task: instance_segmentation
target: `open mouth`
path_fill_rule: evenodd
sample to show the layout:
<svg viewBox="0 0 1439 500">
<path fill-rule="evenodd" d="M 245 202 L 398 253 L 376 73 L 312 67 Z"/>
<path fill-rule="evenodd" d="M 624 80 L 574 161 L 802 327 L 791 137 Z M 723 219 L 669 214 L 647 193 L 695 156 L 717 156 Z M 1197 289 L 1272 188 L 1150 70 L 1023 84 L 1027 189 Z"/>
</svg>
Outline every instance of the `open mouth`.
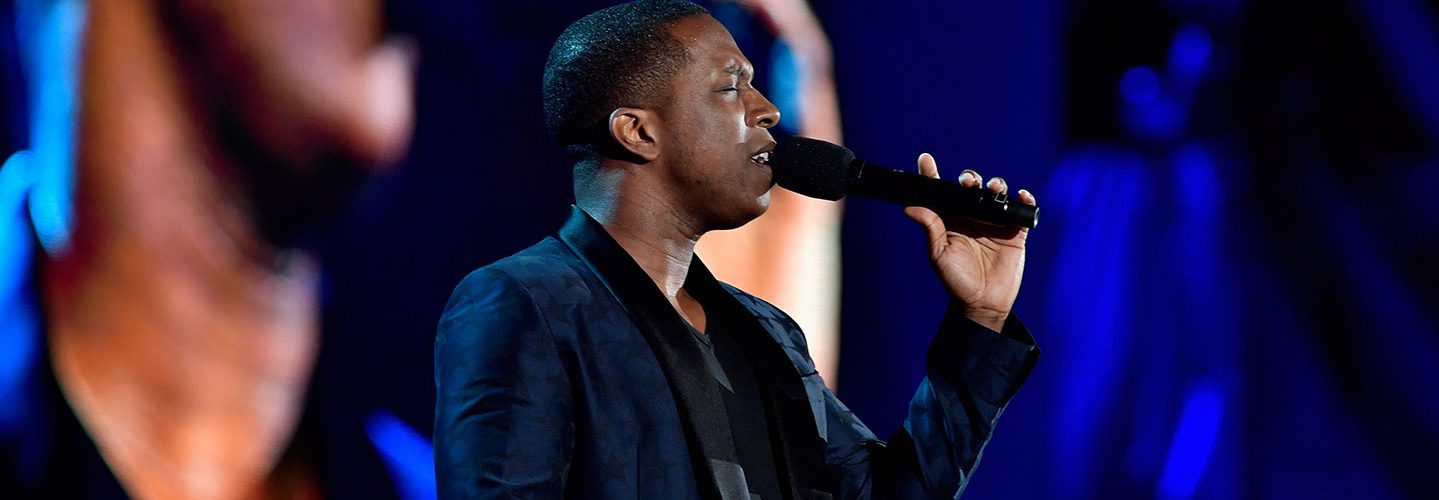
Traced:
<svg viewBox="0 0 1439 500">
<path fill-rule="evenodd" d="M 771 152 L 769 151 L 765 151 L 754 154 L 750 157 L 751 161 L 756 164 L 768 166 L 770 160 Z"/>
</svg>

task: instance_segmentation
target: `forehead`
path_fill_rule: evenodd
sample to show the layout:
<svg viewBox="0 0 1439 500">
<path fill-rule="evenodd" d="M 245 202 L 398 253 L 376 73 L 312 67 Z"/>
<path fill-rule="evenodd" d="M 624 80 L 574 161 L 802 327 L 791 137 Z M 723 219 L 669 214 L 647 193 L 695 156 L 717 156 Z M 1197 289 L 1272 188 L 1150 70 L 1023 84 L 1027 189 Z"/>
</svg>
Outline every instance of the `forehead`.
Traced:
<svg viewBox="0 0 1439 500">
<path fill-rule="evenodd" d="M 736 66 L 743 68 L 746 72 L 750 71 L 750 64 L 739 49 L 731 35 L 719 22 L 707 15 L 697 15 L 680 19 L 669 27 L 670 34 L 683 45 L 694 60 L 693 69 L 705 72 L 717 71 L 723 73 L 726 68 Z"/>
</svg>

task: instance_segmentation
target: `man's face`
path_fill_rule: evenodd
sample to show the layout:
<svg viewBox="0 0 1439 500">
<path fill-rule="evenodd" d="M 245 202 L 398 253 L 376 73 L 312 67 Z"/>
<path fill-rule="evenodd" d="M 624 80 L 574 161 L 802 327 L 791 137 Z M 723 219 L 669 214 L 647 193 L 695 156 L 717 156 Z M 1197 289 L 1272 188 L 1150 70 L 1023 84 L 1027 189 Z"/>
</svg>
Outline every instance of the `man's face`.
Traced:
<svg viewBox="0 0 1439 500">
<path fill-rule="evenodd" d="M 686 47 L 693 60 L 672 77 L 670 100 L 660 112 L 665 124 L 662 131 L 664 148 L 661 152 L 675 187 L 680 190 L 682 203 L 710 229 L 733 229 L 765 213 L 769 203 L 769 193 L 773 183 L 769 167 L 761 163 L 775 144 L 768 130 L 781 118 L 776 107 L 751 85 L 754 70 L 725 28 L 709 16 L 691 16 L 675 22 L 669 32 Z"/>
</svg>

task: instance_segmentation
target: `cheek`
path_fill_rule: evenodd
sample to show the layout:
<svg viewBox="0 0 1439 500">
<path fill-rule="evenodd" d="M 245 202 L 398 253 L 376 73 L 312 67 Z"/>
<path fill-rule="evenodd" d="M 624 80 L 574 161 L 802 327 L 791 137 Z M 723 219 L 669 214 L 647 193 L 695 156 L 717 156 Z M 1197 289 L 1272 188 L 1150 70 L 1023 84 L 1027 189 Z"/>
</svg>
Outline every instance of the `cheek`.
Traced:
<svg viewBox="0 0 1439 500">
<path fill-rule="evenodd" d="M 746 132 L 747 130 L 745 113 L 739 113 L 732 124 L 734 132 L 734 142 L 737 144 L 743 144 L 747 143 Z"/>
<path fill-rule="evenodd" d="M 742 126 L 742 118 L 738 121 L 731 119 L 726 115 L 716 115 L 706 120 L 703 120 L 695 132 L 699 135 L 693 144 L 694 148 L 713 161 L 732 161 L 736 151 L 743 148 L 736 148 L 736 144 L 746 144 L 745 132 Z"/>
<path fill-rule="evenodd" d="M 705 114 L 705 130 L 715 143 L 728 145 L 739 144 L 744 144 L 748 142 L 746 135 L 746 117 L 743 104 L 738 101 L 726 101 L 716 106 Z"/>
<path fill-rule="evenodd" d="M 744 114 L 728 107 L 720 109 L 715 109 L 708 113 L 702 121 L 704 130 L 714 143 L 734 144 L 746 142 L 745 137 L 745 119 Z"/>
</svg>

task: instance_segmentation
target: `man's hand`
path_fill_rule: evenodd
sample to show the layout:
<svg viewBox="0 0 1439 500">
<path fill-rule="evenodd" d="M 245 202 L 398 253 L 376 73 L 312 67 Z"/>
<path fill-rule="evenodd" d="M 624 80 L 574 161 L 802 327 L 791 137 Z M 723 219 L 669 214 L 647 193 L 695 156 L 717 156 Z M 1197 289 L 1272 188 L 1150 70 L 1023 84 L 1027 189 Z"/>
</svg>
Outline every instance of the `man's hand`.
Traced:
<svg viewBox="0 0 1439 500">
<path fill-rule="evenodd" d="M 941 280 L 951 295 L 963 305 L 967 318 L 995 331 L 1000 331 L 1016 298 L 1023 274 L 1027 228 L 993 226 L 934 211 L 923 207 L 907 207 L 904 212 L 923 227 L 926 233 L 930 258 Z M 940 178 L 932 155 L 925 153 L 918 158 L 920 173 L 933 178 Z M 966 169 L 958 179 L 962 186 L 970 188 L 978 186 L 982 179 L 976 171 Z M 994 176 L 985 186 L 992 192 L 1007 194 L 1007 185 L 1003 179 Z M 1032 193 L 1022 189 L 1017 192 L 1020 202 L 1034 206 L 1037 202 Z"/>
</svg>

